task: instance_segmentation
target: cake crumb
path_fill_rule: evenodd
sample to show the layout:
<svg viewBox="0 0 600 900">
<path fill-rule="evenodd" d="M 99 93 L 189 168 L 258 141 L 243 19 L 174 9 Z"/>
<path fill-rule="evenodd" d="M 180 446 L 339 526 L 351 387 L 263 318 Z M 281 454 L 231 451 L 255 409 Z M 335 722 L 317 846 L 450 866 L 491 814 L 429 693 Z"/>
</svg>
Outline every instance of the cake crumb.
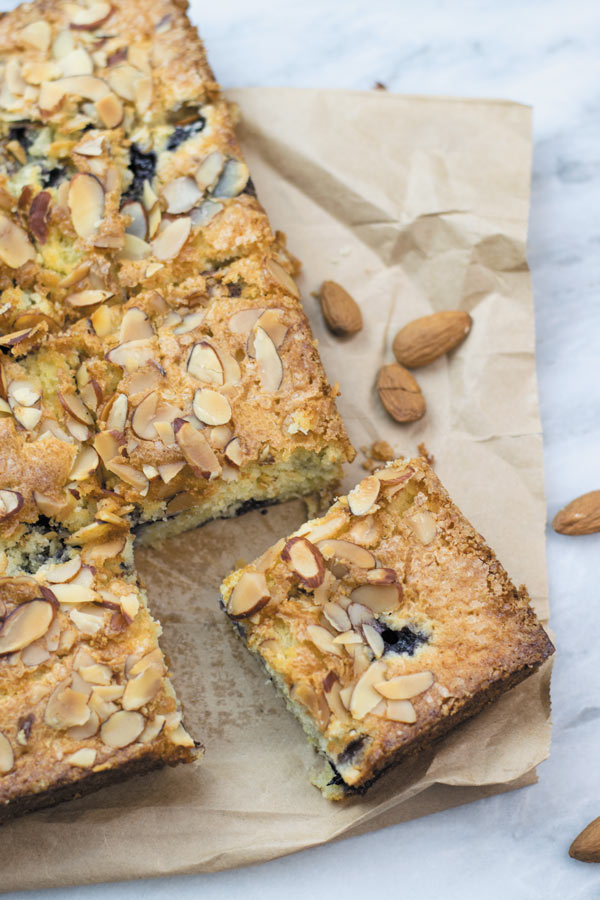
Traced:
<svg viewBox="0 0 600 900">
<path fill-rule="evenodd" d="M 425 459 L 430 466 L 434 465 L 435 458 L 433 454 L 430 453 L 424 442 L 421 442 L 417 448 L 420 456 Z"/>
<path fill-rule="evenodd" d="M 381 463 L 390 461 L 396 459 L 396 453 L 390 444 L 384 440 L 377 440 L 369 447 L 361 447 L 361 451 L 367 457 L 362 464 L 362 468 L 369 472 L 373 472 L 381 467 Z"/>
</svg>

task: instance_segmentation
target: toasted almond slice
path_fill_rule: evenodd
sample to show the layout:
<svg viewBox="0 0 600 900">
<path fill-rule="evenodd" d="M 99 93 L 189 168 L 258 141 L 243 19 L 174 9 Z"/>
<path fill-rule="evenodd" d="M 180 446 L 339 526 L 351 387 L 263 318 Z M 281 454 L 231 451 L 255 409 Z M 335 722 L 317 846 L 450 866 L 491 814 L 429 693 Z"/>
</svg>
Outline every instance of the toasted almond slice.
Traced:
<svg viewBox="0 0 600 900">
<path fill-rule="evenodd" d="M 90 768 L 94 765 L 98 751 L 92 748 L 82 748 L 66 757 L 66 761 L 72 766 L 85 769 Z"/>
<path fill-rule="evenodd" d="M 18 34 L 19 38 L 28 45 L 45 53 L 46 53 L 49 47 L 51 38 L 51 32 L 50 25 L 44 20 L 37 20 L 22 28 Z"/>
<path fill-rule="evenodd" d="M 310 588 L 316 588 L 324 581 L 325 565 L 322 555 L 317 547 L 305 538 L 296 536 L 288 540 L 281 553 L 281 557 L 288 565 L 304 585 Z"/>
<path fill-rule="evenodd" d="M 266 392 L 274 392 L 278 390 L 281 385 L 283 378 L 283 365 L 274 343 L 264 329 L 256 326 L 254 345 L 261 381 L 262 390 Z"/>
<path fill-rule="evenodd" d="M 69 478 L 76 481 L 83 480 L 89 477 L 98 467 L 99 463 L 99 459 L 97 451 L 91 446 L 87 445 L 82 447 L 75 459 L 69 474 Z"/>
<path fill-rule="evenodd" d="M 262 328 L 269 336 L 277 349 L 282 345 L 288 330 L 286 325 L 281 320 L 282 310 L 274 308 L 263 311 L 256 321 L 256 327 Z M 247 354 L 251 358 L 255 358 L 255 335 L 253 330 L 249 335 L 246 347 Z"/>
<path fill-rule="evenodd" d="M 45 578 L 49 583 L 54 584 L 68 582 L 77 575 L 81 568 L 82 564 L 80 556 L 75 556 L 70 559 L 62 563 L 54 565 L 45 574 Z"/>
<path fill-rule="evenodd" d="M 307 626 L 306 631 L 309 638 L 315 645 L 320 650 L 325 653 L 330 653 L 340 657 L 344 655 L 340 645 L 334 642 L 333 637 L 327 629 L 321 626 L 315 624 Z"/>
<path fill-rule="evenodd" d="M 27 328 L 4 335 L 0 339 L 0 346 L 14 346 L 26 339 L 33 333 L 33 328 Z M 0 250 L 0 260 L 2 257 L 0 248 Z"/>
<path fill-rule="evenodd" d="M 74 30 L 91 31 L 96 29 L 106 21 L 114 11 L 114 7 L 109 3 L 104 0 L 99 0 L 87 6 L 72 7 L 72 15 L 70 24 L 70 28 Z"/>
<path fill-rule="evenodd" d="M 177 215 L 190 211 L 202 197 L 202 192 L 198 187 L 194 179 L 188 176 L 184 176 L 175 179 L 167 184 L 163 189 L 162 193 L 167 203 L 167 213 Z"/>
<path fill-rule="evenodd" d="M 138 739 L 139 743 L 148 743 L 156 739 L 163 729 L 166 719 L 165 715 L 156 715 L 153 719 L 149 721 L 144 730 Z"/>
<path fill-rule="evenodd" d="M 160 671 L 152 666 L 149 666 L 139 675 L 128 681 L 123 695 L 122 702 L 123 709 L 128 710 L 137 710 L 149 703 L 154 697 L 160 689 L 162 682 L 162 675 Z"/>
<path fill-rule="evenodd" d="M 131 424 L 133 432 L 143 440 L 156 440 L 158 436 L 153 422 L 156 412 L 159 396 L 156 391 L 151 391 L 137 406 L 132 415 Z"/>
<path fill-rule="evenodd" d="M 94 157 L 101 156 L 104 151 L 104 134 L 99 134 L 91 138 L 85 138 L 73 148 L 74 152 L 87 157 Z"/>
<path fill-rule="evenodd" d="M 14 753 L 9 740 L 1 731 L 0 733 L 0 774 L 6 774 L 11 771 L 14 766 Z"/>
<path fill-rule="evenodd" d="M 127 419 L 128 411 L 128 398 L 124 393 L 119 393 L 115 395 L 108 412 L 106 420 L 107 429 L 114 431 L 121 432 L 124 430 Z"/>
<path fill-rule="evenodd" d="M 229 318 L 229 327 L 233 334 L 249 334 L 251 330 L 265 311 L 263 307 L 240 310 Z"/>
<path fill-rule="evenodd" d="M 106 353 L 105 358 L 110 362 L 121 367 L 129 372 L 133 372 L 147 363 L 153 360 L 155 349 L 152 343 L 147 340 L 134 340 L 119 344 Z"/>
<path fill-rule="evenodd" d="M 28 224 L 30 232 L 38 242 L 44 244 L 47 239 L 47 233 L 48 227 L 47 223 L 51 201 L 51 194 L 47 191 L 41 191 L 35 197 L 31 205 L 28 217 Z"/>
<path fill-rule="evenodd" d="M 382 660 L 378 660 L 373 662 L 361 676 L 354 687 L 350 701 L 350 712 L 355 719 L 361 720 L 379 704 L 381 700 L 381 695 L 375 691 L 373 685 L 381 680 L 386 670 L 387 664 Z"/>
<path fill-rule="evenodd" d="M 226 609 L 228 615 L 234 620 L 241 619 L 251 616 L 262 609 L 269 601 L 271 597 L 264 574 L 257 572 L 244 572 L 233 589 L 228 599 Z"/>
<path fill-rule="evenodd" d="M 349 645 L 362 644 L 363 640 L 362 635 L 352 629 L 341 633 L 333 639 L 334 643 L 344 645 Z"/>
<path fill-rule="evenodd" d="M 74 228 L 78 236 L 83 239 L 89 239 L 95 235 L 104 214 L 105 202 L 104 189 L 100 181 L 94 175 L 78 173 L 71 180 L 68 191 L 68 204 Z"/>
<path fill-rule="evenodd" d="M 102 685 L 110 684 L 113 673 L 111 667 L 107 665 L 98 663 L 93 663 L 89 665 L 80 666 L 79 673 L 82 679 L 89 684 Z"/>
<path fill-rule="evenodd" d="M 408 724 L 413 724 L 416 720 L 416 712 L 412 703 L 408 700 L 394 700 L 386 702 L 385 718 L 396 721 Z"/>
<path fill-rule="evenodd" d="M 409 700 L 429 689 L 432 685 L 434 681 L 433 673 L 429 671 L 425 671 L 406 675 L 396 676 L 387 681 L 382 681 L 374 685 L 375 689 L 385 698 L 391 700 Z"/>
<path fill-rule="evenodd" d="M 227 397 L 214 390 L 206 388 L 202 388 L 195 392 L 193 403 L 193 412 L 200 422 L 213 426 L 223 425 L 230 421 L 232 413 L 231 406 Z"/>
<path fill-rule="evenodd" d="M 368 607 L 358 602 L 353 602 L 348 605 L 347 612 L 353 627 L 361 631 L 363 624 L 372 624 L 374 621 L 373 611 Z"/>
<path fill-rule="evenodd" d="M 384 468 L 380 469 L 373 473 L 373 477 L 377 478 L 381 482 L 386 486 L 394 486 L 408 481 L 415 471 L 411 466 L 400 470 L 395 462 Z"/>
<path fill-rule="evenodd" d="M 376 478 L 372 476 L 363 479 L 348 495 L 348 505 L 353 515 L 362 516 L 370 512 L 378 496 L 380 488 L 380 481 Z"/>
<path fill-rule="evenodd" d="M 154 239 L 152 243 L 152 251 L 154 256 L 160 260 L 167 260 L 174 259 L 179 253 L 185 244 L 190 234 L 192 222 L 190 217 L 180 217 L 169 222 L 158 234 Z"/>
<path fill-rule="evenodd" d="M 157 473 L 165 484 L 170 483 L 179 473 L 185 466 L 185 462 L 176 462 L 160 465 L 157 470 Z"/>
<path fill-rule="evenodd" d="M 82 47 L 78 47 L 69 53 L 63 56 L 56 67 L 60 71 L 57 73 L 65 77 L 83 75 L 92 75 L 94 70 L 94 63 L 88 52 Z"/>
<path fill-rule="evenodd" d="M 69 416 L 67 416 L 65 423 L 68 430 L 73 437 L 78 441 L 82 443 L 87 441 L 90 435 L 90 431 L 88 426 L 81 423 Z"/>
<path fill-rule="evenodd" d="M 75 726 L 84 725 L 90 717 L 91 711 L 88 706 L 86 694 L 75 690 L 61 683 L 50 696 L 45 711 L 44 721 L 49 727 L 59 730 L 63 730 Z"/>
<path fill-rule="evenodd" d="M 96 380 L 92 379 L 80 389 L 80 394 L 81 398 L 87 408 L 96 414 L 99 404 L 101 404 L 103 397 L 101 388 L 99 384 Z"/>
<path fill-rule="evenodd" d="M 67 275 L 60 280 L 57 286 L 60 288 L 68 288 L 78 283 L 89 273 L 91 266 L 91 261 L 84 261 L 78 265 Z"/>
<path fill-rule="evenodd" d="M 219 450 L 224 450 L 232 438 L 232 431 L 228 424 L 223 424 L 212 427 L 208 438 L 212 447 Z"/>
<path fill-rule="evenodd" d="M 120 211 L 122 214 L 130 217 L 131 221 L 126 228 L 127 233 L 133 235 L 139 239 L 145 241 L 148 235 L 148 221 L 147 214 L 143 205 L 138 201 L 128 201 L 121 207 Z"/>
<path fill-rule="evenodd" d="M 12 653 L 27 646 L 46 634 L 54 617 L 54 605 L 48 600 L 40 598 L 19 604 L 4 620 L 0 627 L 0 656 Z"/>
<path fill-rule="evenodd" d="M 224 450 L 225 457 L 232 463 L 237 466 L 241 466 L 243 459 L 243 450 L 239 438 L 236 437 L 229 441 Z"/>
<path fill-rule="evenodd" d="M 341 606 L 335 602 L 329 601 L 324 604 L 323 609 L 323 614 L 328 622 L 333 627 L 339 632 L 345 632 L 351 628 L 351 623 L 347 613 Z"/>
<path fill-rule="evenodd" d="M 195 174 L 195 180 L 201 192 L 213 187 L 220 175 L 226 160 L 220 151 L 215 150 L 205 158 L 198 168 Z"/>
<path fill-rule="evenodd" d="M 200 310 L 187 314 L 173 329 L 173 334 L 183 334 L 192 331 L 200 325 L 201 325 L 205 318 L 206 314 L 206 310 Z"/>
<path fill-rule="evenodd" d="M 400 585 L 395 584 L 367 584 L 361 585 L 353 590 L 350 595 L 353 603 L 358 603 L 367 607 L 375 613 L 389 613 L 399 608 L 402 597 L 402 590 Z"/>
<path fill-rule="evenodd" d="M 34 668 L 51 658 L 50 654 L 41 641 L 37 641 L 24 648 L 21 653 L 21 660 L 25 666 Z"/>
<path fill-rule="evenodd" d="M 324 693 L 318 693 L 312 685 L 306 681 L 294 684 L 290 692 L 290 696 L 293 701 L 301 704 L 307 708 L 318 724 L 319 728 L 323 731 L 327 728 L 330 716 L 329 706 L 326 701 Z"/>
<path fill-rule="evenodd" d="M 165 669 L 164 659 L 159 647 L 147 653 L 140 659 L 133 659 L 126 672 L 128 678 L 136 677 L 143 672 L 150 666 L 158 669 L 160 673 L 164 673 Z"/>
<path fill-rule="evenodd" d="M 386 584 L 393 584 L 397 582 L 397 574 L 395 570 L 390 568 L 377 568 L 368 571 L 365 575 L 367 582 L 371 584 L 381 585 Z"/>
<path fill-rule="evenodd" d="M 173 426 L 171 423 L 158 420 L 154 424 L 159 438 L 165 446 L 172 446 L 176 441 Z"/>
<path fill-rule="evenodd" d="M 151 254 L 152 250 L 150 244 L 133 234 L 126 233 L 124 239 L 124 245 L 118 256 L 119 260 L 132 261 L 137 261 L 145 259 Z"/>
<path fill-rule="evenodd" d="M 341 539 L 326 539 L 318 541 L 317 545 L 325 559 L 334 558 L 338 560 L 347 562 L 360 568 L 367 569 L 375 568 L 376 564 L 376 560 L 373 554 L 368 550 L 352 542 Z"/>
<path fill-rule="evenodd" d="M 182 419 L 176 419 L 174 423 L 174 429 L 176 440 L 187 462 L 196 476 L 209 479 L 218 476 L 221 471 L 221 467 L 216 456 L 203 434 L 195 429 L 190 423 Z"/>
<path fill-rule="evenodd" d="M 125 63 L 111 68 L 106 77 L 109 84 L 112 89 L 118 96 L 127 101 L 134 102 L 136 98 L 136 84 L 142 76 L 141 72 L 131 65 Z"/>
<path fill-rule="evenodd" d="M 137 739 L 144 729 L 146 722 L 144 716 L 136 712 L 128 710 L 119 710 L 111 715 L 103 724 L 100 733 L 102 741 L 109 746 L 116 749 L 120 749 L 130 744 Z"/>
<path fill-rule="evenodd" d="M 19 268 L 29 261 L 35 259 L 35 250 L 33 246 L 30 242 L 25 231 L 19 226 L 13 222 L 5 215 L 0 215 L 0 260 L 11 268 L 15 269 Z"/>
<path fill-rule="evenodd" d="M 435 519 L 429 512 L 418 512 L 407 518 L 407 520 L 417 539 L 424 545 L 430 544 L 436 536 L 437 532 L 437 527 Z"/>
<path fill-rule="evenodd" d="M 78 630 L 84 634 L 91 635 L 98 633 L 102 628 L 104 624 L 104 610 L 98 609 L 91 609 L 84 611 L 78 609 L 74 609 L 68 614 L 71 620 Z"/>
<path fill-rule="evenodd" d="M 378 659 L 384 654 L 385 645 L 380 633 L 369 623 L 366 623 L 361 627 L 366 641 L 372 650 L 376 658 Z"/>
<path fill-rule="evenodd" d="M 73 393 L 66 394 L 59 391 L 57 397 L 60 403 L 70 416 L 78 422 L 85 425 L 92 425 L 94 420 L 90 412 L 77 394 Z"/>
<path fill-rule="evenodd" d="M 275 282 L 287 292 L 298 299 L 300 298 L 300 293 L 296 284 L 292 277 L 288 273 L 280 264 L 273 259 L 269 259 L 265 267 L 268 273 Z"/>
<path fill-rule="evenodd" d="M 249 172 L 246 164 L 242 161 L 234 159 L 228 159 L 215 186 L 212 191 L 213 195 L 218 198 L 232 198 L 239 195 L 244 189 L 249 179 Z"/>
<path fill-rule="evenodd" d="M 99 595 L 92 589 L 83 585 L 75 583 L 66 583 L 62 584 L 56 584 L 52 586 L 52 593 L 60 604 L 82 604 L 96 602 L 99 600 Z"/>
<path fill-rule="evenodd" d="M 51 113 L 56 109 L 64 97 L 68 95 L 78 96 L 93 101 L 98 101 L 110 93 L 108 85 L 101 79 L 88 75 L 66 77 L 53 81 L 49 81 L 42 84 L 38 101 L 39 108 L 42 112 Z"/>
<path fill-rule="evenodd" d="M 13 406 L 13 415 L 16 421 L 24 428 L 29 431 L 33 430 L 38 424 L 41 418 L 41 410 L 33 408 L 18 406 Z"/>
<path fill-rule="evenodd" d="M 84 725 L 71 727 L 66 731 L 67 736 L 75 740 L 84 740 L 96 734 L 100 725 L 100 721 L 96 712 L 91 712 L 89 719 Z"/>
<path fill-rule="evenodd" d="M 24 496 L 19 492 L 3 488 L 0 492 L 0 522 L 19 512 L 24 504 Z"/>
<path fill-rule="evenodd" d="M 219 386 L 224 384 L 224 370 L 220 359 L 215 349 L 207 341 L 202 341 L 193 345 L 187 363 L 187 370 L 189 374 L 201 381 Z"/>
<path fill-rule="evenodd" d="M 139 341 L 148 339 L 154 336 L 154 330 L 145 312 L 136 306 L 133 306 L 126 310 L 123 316 L 120 331 L 120 340 L 122 344 L 133 341 Z"/>
<path fill-rule="evenodd" d="M 93 328 L 98 337 L 105 337 L 112 333 L 115 329 L 116 324 L 113 317 L 113 313 L 110 307 L 106 306 L 100 306 L 91 314 L 90 319 Z"/>
<path fill-rule="evenodd" d="M 105 463 L 107 469 L 142 494 L 148 490 L 149 484 L 148 480 L 144 474 L 129 464 L 118 460 L 115 458 Z"/>
</svg>

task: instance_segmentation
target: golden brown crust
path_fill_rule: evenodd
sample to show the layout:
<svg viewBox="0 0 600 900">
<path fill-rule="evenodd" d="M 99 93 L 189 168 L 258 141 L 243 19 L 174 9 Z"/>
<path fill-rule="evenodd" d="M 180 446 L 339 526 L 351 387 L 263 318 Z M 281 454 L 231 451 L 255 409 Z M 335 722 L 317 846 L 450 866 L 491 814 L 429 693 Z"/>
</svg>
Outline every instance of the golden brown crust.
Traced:
<svg viewBox="0 0 600 900">
<path fill-rule="evenodd" d="M 322 557 L 326 568 L 310 582 L 303 579 L 299 564 L 310 570 L 310 562 L 294 560 L 282 541 L 256 562 L 232 574 L 221 587 L 225 606 L 230 612 L 244 608 L 244 599 L 263 572 L 270 601 L 255 611 L 248 600 L 250 618 L 237 619 L 249 648 L 260 656 L 319 749 L 326 754 L 348 788 L 363 789 L 388 765 L 421 747 L 536 670 L 554 649 L 531 609 L 526 589 L 517 590 L 489 547 L 458 510 L 424 459 L 392 463 L 363 481 L 349 496 L 340 498 L 322 519 L 309 522 L 298 531 L 309 551 Z"/>
</svg>

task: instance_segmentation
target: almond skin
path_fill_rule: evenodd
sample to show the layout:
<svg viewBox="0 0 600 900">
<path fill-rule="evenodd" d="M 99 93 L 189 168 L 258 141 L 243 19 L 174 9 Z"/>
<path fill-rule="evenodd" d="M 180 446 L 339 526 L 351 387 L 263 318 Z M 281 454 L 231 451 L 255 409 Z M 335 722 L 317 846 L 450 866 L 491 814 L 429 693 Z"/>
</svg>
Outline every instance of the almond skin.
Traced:
<svg viewBox="0 0 600 900">
<path fill-rule="evenodd" d="M 403 366 L 396 364 L 390 364 L 381 368 L 377 378 L 377 389 L 381 400 L 388 413 L 399 423 L 413 422 L 423 417 L 426 410 L 426 403 L 420 388 L 415 378 Z"/>
<path fill-rule="evenodd" d="M 600 862 L 600 816 L 589 824 L 575 839 L 572 843 L 569 849 L 569 855 L 575 859 L 586 862 Z"/>
<path fill-rule="evenodd" d="M 349 336 L 358 332 L 362 329 L 363 323 L 361 311 L 353 297 L 341 286 L 333 281 L 324 281 L 321 288 L 320 298 L 324 319 L 330 331 L 337 336 Z"/>
<path fill-rule="evenodd" d="M 553 521 L 553 529 L 558 533 L 570 535 L 580 535 L 600 532 L 600 489 L 579 496 L 557 513 Z"/>
<path fill-rule="evenodd" d="M 416 368 L 427 365 L 458 346 L 466 337 L 471 329 L 472 319 L 468 313 L 458 310 L 449 310 L 435 313 L 412 321 L 399 331 L 393 341 L 393 351 L 399 363 L 409 368 Z"/>
</svg>

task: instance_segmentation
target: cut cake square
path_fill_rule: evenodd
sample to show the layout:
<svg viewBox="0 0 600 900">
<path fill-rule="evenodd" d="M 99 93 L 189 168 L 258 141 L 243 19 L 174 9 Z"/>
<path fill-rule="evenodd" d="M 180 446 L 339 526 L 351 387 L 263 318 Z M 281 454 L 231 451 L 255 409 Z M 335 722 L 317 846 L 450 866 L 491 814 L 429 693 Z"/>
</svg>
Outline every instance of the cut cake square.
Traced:
<svg viewBox="0 0 600 900">
<path fill-rule="evenodd" d="M 430 467 L 421 459 L 396 461 L 366 478 L 346 496 L 339 498 L 323 517 L 309 521 L 288 538 L 283 538 L 254 562 L 232 573 L 221 586 L 222 604 L 249 649 L 256 655 L 317 748 L 331 764 L 319 785 L 330 798 L 365 789 L 386 767 L 430 746 L 438 738 L 534 672 L 555 649 L 530 606 L 526 588 L 516 588 L 490 548 L 460 512 Z"/>
</svg>

